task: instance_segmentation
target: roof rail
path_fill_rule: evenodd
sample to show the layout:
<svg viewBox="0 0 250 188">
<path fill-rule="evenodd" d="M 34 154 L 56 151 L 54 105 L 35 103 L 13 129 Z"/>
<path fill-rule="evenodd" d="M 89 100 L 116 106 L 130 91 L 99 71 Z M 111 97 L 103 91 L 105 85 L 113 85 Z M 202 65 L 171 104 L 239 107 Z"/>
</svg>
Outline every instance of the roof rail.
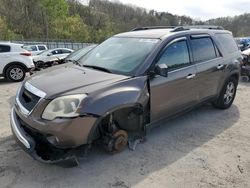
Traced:
<svg viewBox="0 0 250 188">
<path fill-rule="evenodd" d="M 203 29 L 224 30 L 224 28 L 220 26 L 208 25 L 194 25 L 190 26 L 151 26 L 141 27 L 137 27 L 131 30 L 132 31 L 150 30 L 155 29 L 174 29 L 170 31 L 172 32 L 175 32 L 187 30 L 194 29 Z"/>
<path fill-rule="evenodd" d="M 219 30 L 224 30 L 224 28 L 220 26 L 206 25 L 194 25 L 192 26 L 179 26 L 173 29 L 171 32 L 175 32 L 187 30 L 194 29 L 204 29 Z"/>
<path fill-rule="evenodd" d="M 145 30 L 160 29 L 173 29 L 177 27 L 175 26 L 147 26 L 143 27 L 137 27 L 132 29 L 131 31 L 136 31 Z"/>
</svg>

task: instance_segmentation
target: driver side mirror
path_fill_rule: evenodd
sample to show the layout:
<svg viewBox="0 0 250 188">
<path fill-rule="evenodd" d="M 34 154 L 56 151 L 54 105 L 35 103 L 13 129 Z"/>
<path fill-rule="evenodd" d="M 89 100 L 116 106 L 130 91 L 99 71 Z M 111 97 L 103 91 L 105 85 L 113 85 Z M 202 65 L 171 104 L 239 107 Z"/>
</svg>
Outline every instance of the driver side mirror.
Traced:
<svg viewBox="0 0 250 188">
<path fill-rule="evenodd" d="M 51 56 L 52 54 L 53 53 L 49 53 L 48 55 L 47 53 L 47 56 Z"/>
<path fill-rule="evenodd" d="M 165 64 L 160 64 L 156 65 L 156 66 L 154 70 L 155 74 L 165 77 L 168 77 L 168 66 Z"/>
</svg>

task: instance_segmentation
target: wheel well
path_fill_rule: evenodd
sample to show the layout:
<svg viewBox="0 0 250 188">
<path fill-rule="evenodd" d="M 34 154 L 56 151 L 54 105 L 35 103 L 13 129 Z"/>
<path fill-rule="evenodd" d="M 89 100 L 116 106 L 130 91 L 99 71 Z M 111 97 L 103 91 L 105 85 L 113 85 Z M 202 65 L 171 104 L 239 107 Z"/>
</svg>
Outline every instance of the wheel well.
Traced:
<svg viewBox="0 0 250 188">
<path fill-rule="evenodd" d="M 238 83 L 239 78 L 239 74 L 235 74 L 237 73 L 233 74 L 230 76 L 234 78 L 237 80 Z"/>
<path fill-rule="evenodd" d="M 26 72 L 28 69 L 23 63 L 17 62 L 12 62 L 8 64 L 4 67 L 3 72 L 3 74 L 6 78 L 6 72 L 9 67 L 14 65 L 18 65 L 24 68 Z"/>
<path fill-rule="evenodd" d="M 118 127 L 116 128 L 124 130 L 128 132 L 138 132 L 144 131 L 144 127 L 147 122 L 149 119 L 149 114 L 147 109 L 144 109 L 141 105 L 137 105 L 135 106 L 119 108 L 109 113 L 105 116 L 100 119 L 98 124 L 95 130 L 93 130 L 93 135 L 88 139 L 93 140 L 94 140 L 98 138 L 101 134 L 102 131 L 106 131 L 111 123 L 110 122 L 110 118 L 112 115 L 112 119 Z"/>
</svg>

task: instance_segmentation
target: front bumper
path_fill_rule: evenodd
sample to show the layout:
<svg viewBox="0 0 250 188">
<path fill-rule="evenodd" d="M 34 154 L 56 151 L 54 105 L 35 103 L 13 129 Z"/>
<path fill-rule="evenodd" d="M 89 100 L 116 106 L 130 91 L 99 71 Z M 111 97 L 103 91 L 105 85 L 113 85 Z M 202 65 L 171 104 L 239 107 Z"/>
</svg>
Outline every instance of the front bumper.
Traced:
<svg viewBox="0 0 250 188">
<path fill-rule="evenodd" d="M 59 148 L 49 142 L 46 138 L 46 134 L 45 134 L 34 129 L 25 124 L 25 122 L 20 118 L 15 109 L 16 108 L 12 108 L 11 113 L 11 120 L 10 120 L 12 132 L 17 142 L 25 152 L 26 152 L 34 159 L 44 163 L 58 163 L 70 161 L 76 161 L 76 158 L 77 154 L 85 149 L 87 145 L 85 144 L 71 148 L 70 147 L 66 148 Z"/>
</svg>

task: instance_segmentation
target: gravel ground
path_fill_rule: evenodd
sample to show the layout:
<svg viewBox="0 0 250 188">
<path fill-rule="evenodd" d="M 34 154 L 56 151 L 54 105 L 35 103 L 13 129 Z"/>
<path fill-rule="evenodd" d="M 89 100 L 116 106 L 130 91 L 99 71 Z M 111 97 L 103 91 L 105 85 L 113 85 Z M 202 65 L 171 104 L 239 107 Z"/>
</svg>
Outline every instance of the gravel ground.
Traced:
<svg viewBox="0 0 250 188">
<path fill-rule="evenodd" d="M 42 164 L 32 159 L 16 145 L 11 135 L 9 120 L 10 108 L 13 99 L 18 86 L 18 83 L 9 83 L 4 80 L 0 80 L 0 188 L 11 187 L 21 188 L 64 187 L 77 187 L 81 188 L 90 187 L 113 188 L 142 187 L 155 187 L 159 188 L 184 187 L 192 188 L 197 187 L 250 187 L 250 116 L 249 111 L 250 107 L 250 83 L 240 83 L 236 99 L 233 106 L 228 110 L 223 111 L 213 109 L 210 105 L 206 105 L 184 115 L 171 121 L 166 122 L 162 122 L 160 127 L 153 129 L 147 138 L 147 141 L 138 145 L 135 151 L 126 150 L 120 154 L 112 155 L 108 155 L 99 148 L 95 147 L 91 150 L 86 160 L 82 161 L 79 166 L 72 168 L 64 168 L 59 166 Z"/>
</svg>

